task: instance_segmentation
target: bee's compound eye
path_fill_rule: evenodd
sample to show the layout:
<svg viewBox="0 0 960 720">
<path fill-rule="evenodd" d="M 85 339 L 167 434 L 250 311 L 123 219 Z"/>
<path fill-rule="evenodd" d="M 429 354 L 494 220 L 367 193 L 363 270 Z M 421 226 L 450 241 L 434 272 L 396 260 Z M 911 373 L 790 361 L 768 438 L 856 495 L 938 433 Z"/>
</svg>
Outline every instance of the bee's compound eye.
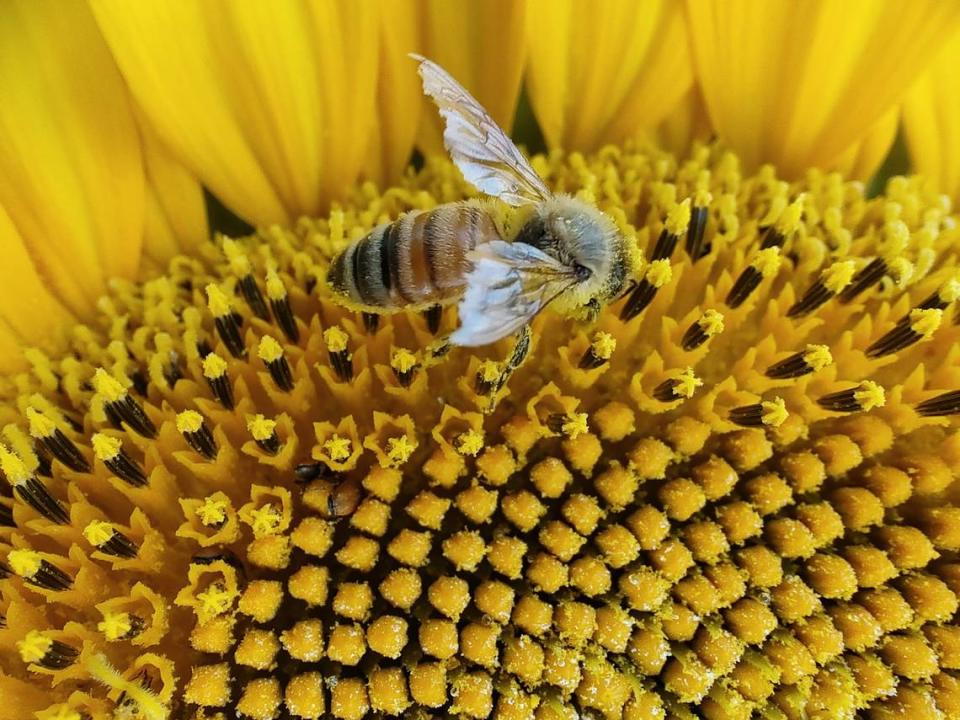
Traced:
<svg viewBox="0 0 960 720">
<path fill-rule="evenodd" d="M 579 281 L 584 281 L 589 278 L 592 274 L 592 270 L 584 265 L 577 263 L 575 263 L 573 268 L 575 277 Z"/>
</svg>

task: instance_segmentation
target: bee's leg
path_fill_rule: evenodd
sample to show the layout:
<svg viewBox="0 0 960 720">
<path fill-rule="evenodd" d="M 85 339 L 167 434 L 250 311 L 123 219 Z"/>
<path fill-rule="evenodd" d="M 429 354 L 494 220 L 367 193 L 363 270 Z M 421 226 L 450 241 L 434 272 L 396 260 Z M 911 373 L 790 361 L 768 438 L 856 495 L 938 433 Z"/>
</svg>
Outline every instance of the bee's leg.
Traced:
<svg viewBox="0 0 960 720">
<path fill-rule="evenodd" d="M 513 349 L 500 375 L 494 383 L 490 396 L 490 402 L 486 410 L 488 414 L 496 408 L 498 392 L 506 385 L 512 375 L 525 361 L 529 353 L 531 342 L 531 330 L 529 325 L 524 325 L 516 336 Z"/>
<path fill-rule="evenodd" d="M 580 315 L 578 319 L 583 323 L 588 325 L 595 323 L 598 319 L 602 310 L 602 306 L 597 298 L 592 298 L 580 308 Z"/>
<path fill-rule="evenodd" d="M 442 362 L 453 346 L 450 342 L 450 335 L 448 334 L 439 338 L 429 345 L 424 349 L 423 363 L 424 367 L 431 367 Z"/>
</svg>

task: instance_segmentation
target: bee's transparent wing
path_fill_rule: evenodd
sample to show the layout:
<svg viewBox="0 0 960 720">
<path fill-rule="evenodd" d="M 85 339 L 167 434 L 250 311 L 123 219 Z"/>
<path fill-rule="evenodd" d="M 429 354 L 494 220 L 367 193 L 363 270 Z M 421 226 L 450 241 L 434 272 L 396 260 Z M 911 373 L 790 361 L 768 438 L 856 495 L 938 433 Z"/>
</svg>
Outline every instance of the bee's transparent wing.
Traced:
<svg viewBox="0 0 960 720">
<path fill-rule="evenodd" d="M 468 255 L 473 265 L 466 278 L 466 291 L 459 304 L 459 327 L 450 337 L 451 344 L 461 346 L 480 346 L 489 344 L 515 333 L 526 324 L 552 300 L 576 282 L 569 268 L 533 246 L 519 242 L 492 241 L 479 246 Z"/>
<path fill-rule="evenodd" d="M 435 101 L 445 121 L 444 140 L 447 150 L 467 181 L 483 193 L 499 199 L 512 206 L 541 202 L 551 197 L 550 191 L 518 149 L 480 104 L 451 76 L 440 66 L 418 55 L 411 55 L 418 63 L 425 94 Z"/>
</svg>

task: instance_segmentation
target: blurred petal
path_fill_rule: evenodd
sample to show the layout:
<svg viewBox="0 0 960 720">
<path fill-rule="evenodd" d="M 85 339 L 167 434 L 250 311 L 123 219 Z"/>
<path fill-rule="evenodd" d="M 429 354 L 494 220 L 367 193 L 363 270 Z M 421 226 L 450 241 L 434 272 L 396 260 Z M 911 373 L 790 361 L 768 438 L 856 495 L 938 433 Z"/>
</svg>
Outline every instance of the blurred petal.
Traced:
<svg viewBox="0 0 960 720">
<path fill-rule="evenodd" d="M 202 187 L 191 173 L 176 162 L 145 122 L 141 122 L 144 158 L 147 180 L 147 202 L 144 232 L 144 253 L 162 267 L 174 255 L 191 250 L 208 239 L 209 233 Z"/>
<path fill-rule="evenodd" d="M 747 168 L 773 161 L 786 176 L 798 176 L 808 166 L 830 167 L 890 111 L 960 23 L 960 3 L 937 0 L 795 0 L 775 2 L 760 0 L 687 0 L 688 20 L 695 65 L 712 123 L 723 141 L 740 154 Z"/>
<path fill-rule="evenodd" d="M 60 302 L 52 295 L 43 279 L 39 275 L 22 238 L 7 212 L 0 206 L 0 246 L 2 253 L 0 264 L 0 374 L 24 367 L 22 351 L 25 346 L 38 345 L 49 349 L 56 347 L 56 341 L 73 318 Z"/>
<path fill-rule="evenodd" d="M 388 183 L 398 179 L 409 161 L 420 118 L 423 97 L 415 63 L 407 56 L 418 49 L 417 18 L 416 0 L 394 0 L 381 5 L 379 80 L 377 94 L 377 107 L 373 117 L 380 130 L 372 133 L 369 151 L 368 175 L 381 183 Z"/>
<path fill-rule="evenodd" d="M 668 151 L 681 158 L 686 156 L 695 142 L 707 142 L 711 137 L 712 131 L 700 89 L 694 83 L 671 111 L 656 127 L 644 134 L 655 146 Z"/>
<path fill-rule="evenodd" d="M 144 180 L 139 139 L 127 91 L 86 4 L 77 0 L 55 2 L 10 1 L 0 4 L 0 86 L 4 97 L 0 105 L 0 201 L 29 252 L 36 271 L 59 301 L 79 315 L 90 313 L 109 276 L 134 277 L 139 261 L 144 210 Z"/>
<path fill-rule="evenodd" d="M 955 199 L 960 199 L 960 103 L 956 100 L 960 94 L 960 32 L 946 44 L 930 68 L 913 86 L 905 99 L 903 107 L 903 122 L 907 144 L 914 169 L 919 173 L 933 180 L 939 189 Z"/>
<path fill-rule="evenodd" d="M 549 146 L 591 151 L 605 142 L 617 142 L 637 136 L 658 124 L 690 89 L 693 79 L 682 5 L 672 0 L 659 0 L 639 3 L 632 0 L 610 0 L 601 4 L 584 0 L 531 0 L 529 4 L 527 82 L 532 106 Z"/>
<path fill-rule="evenodd" d="M 845 153 L 841 155 L 831 167 L 852 179 L 867 181 L 878 168 L 886 157 L 895 139 L 900 117 L 900 106 L 894 106 L 876 123 L 868 130 L 862 140 L 857 142 Z"/>
<path fill-rule="evenodd" d="M 370 0 L 310 3 L 292 0 L 268 3 L 214 0 L 198 3 L 130 3 L 123 0 L 94 0 L 95 15 L 132 91 L 165 146 L 235 213 L 254 224 L 289 222 L 301 214 L 316 214 L 355 180 L 366 156 L 374 109 L 378 34 L 378 7 Z"/>
<path fill-rule="evenodd" d="M 421 53 L 444 67 L 485 107 L 495 121 L 508 131 L 512 125 L 519 95 L 525 50 L 524 31 L 527 4 L 514 0 L 470 0 L 466 2 L 449 2 L 445 0 L 421 0 Z M 443 152 L 441 121 L 433 103 L 425 98 L 418 143 L 425 152 Z"/>
</svg>

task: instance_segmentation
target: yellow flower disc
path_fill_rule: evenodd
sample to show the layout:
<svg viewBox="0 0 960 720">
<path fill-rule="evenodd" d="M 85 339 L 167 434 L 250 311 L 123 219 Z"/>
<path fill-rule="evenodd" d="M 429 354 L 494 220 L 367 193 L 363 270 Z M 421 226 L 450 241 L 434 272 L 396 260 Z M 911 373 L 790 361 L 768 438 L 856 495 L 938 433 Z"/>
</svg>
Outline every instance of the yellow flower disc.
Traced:
<svg viewBox="0 0 960 720">
<path fill-rule="evenodd" d="M 365 318 L 335 303 L 324 280 L 335 253 L 385 219 L 470 194 L 449 161 L 434 159 L 386 193 L 361 186 L 331 215 L 234 239 L 217 253 L 175 259 L 164 277 L 115 287 L 96 324 L 77 328 L 62 355 L 31 356 L 32 372 L 6 381 L 0 461 L 13 495 L 0 498 L 2 693 L 13 717 L 338 718 L 399 717 L 530 718 L 956 717 L 959 700 L 960 509 L 954 483 L 960 471 L 960 334 L 957 281 L 960 217 L 917 179 L 895 178 L 884 195 L 867 199 L 861 184 L 814 170 L 789 185 L 769 166 L 745 177 L 734 155 L 702 146 L 688 158 L 610 147 L 594 155 L 536 157 L 533 164 L 554 187 L 596 199 L 642 256 L 630 291 L 591 323 L 545 311 L 533 323 L 530 355 L 504 388 L 495 389 L 510 343 L 430 355 L 441 334 L 456 326 L 455 308 L 444 308 L 437 337 L 419 313 Z"/>
</svg>

